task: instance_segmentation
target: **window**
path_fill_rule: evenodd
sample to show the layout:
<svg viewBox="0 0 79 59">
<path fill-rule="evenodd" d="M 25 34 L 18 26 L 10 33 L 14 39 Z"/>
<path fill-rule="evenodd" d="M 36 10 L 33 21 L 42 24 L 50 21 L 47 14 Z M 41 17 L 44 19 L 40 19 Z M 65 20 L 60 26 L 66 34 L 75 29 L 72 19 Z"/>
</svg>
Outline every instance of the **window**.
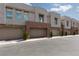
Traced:
<svg viewBox="0 0 79 59">
<path fill-rule="evenodd" d="M 55 23 L 57 26 L 58 22 L 58 18 L 55 18 Z"/>
<path fill-rule="evenodd" d="M 69 21 L 67 21 L 67 26 L 69 26 Z"/>
<path fill-rule="evenodd" d="M 12 11 L 10 10 L 6 10 L 6 18 L 8 19 L 12 19 L 13 15 Z"/>
<path fill-rule="evenodd" d="M 73 21 L 73 27 L 75 23 Z"/>
<path fill-rule="evenodd" d="M 28 13 L 24 13 L 24 20 L 26 20 L 27 21 L 29 17 L 28 18 Z"/>
<path fill-rule="evenodd" d="M 22 15 L 21 11 L 16 11 L 16 20 L 22 20 L 23 15 Z"/>
<path fill-rule="evenodd" d="M 40 14 L 39 15 L 39 20 L 40 22 L 44 22 L 44 15 Z"/>
</svg>

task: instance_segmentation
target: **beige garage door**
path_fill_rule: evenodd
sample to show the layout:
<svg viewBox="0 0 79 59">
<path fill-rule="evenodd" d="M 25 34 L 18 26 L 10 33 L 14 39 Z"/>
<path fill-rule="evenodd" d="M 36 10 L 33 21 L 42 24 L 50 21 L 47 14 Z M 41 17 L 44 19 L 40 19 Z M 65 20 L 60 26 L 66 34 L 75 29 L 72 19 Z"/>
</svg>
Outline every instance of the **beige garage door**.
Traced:
<svg viewBox="0 0 79 59">
<path fill-rule="evenodd" d="M 60 35 L 58 30 L 52 30 L 52 34 L 55 36 L 56 36 Z"/>
<path fill-rule="evenodd" d="M 0 40 L 5 39 L 12 39 L 21 38 L 22 36 L 21 30 L 20 29 L 16 29 L 9 28 L 5 29 L 0 29 Z"/>
<path fill-rule="evenodd" d="M 46 37 L 47 36 L 47 32 L 46 29 L 31 29 L 30 31 L 30 35 L 31 39 L 33 37 Z"/>
</svg>

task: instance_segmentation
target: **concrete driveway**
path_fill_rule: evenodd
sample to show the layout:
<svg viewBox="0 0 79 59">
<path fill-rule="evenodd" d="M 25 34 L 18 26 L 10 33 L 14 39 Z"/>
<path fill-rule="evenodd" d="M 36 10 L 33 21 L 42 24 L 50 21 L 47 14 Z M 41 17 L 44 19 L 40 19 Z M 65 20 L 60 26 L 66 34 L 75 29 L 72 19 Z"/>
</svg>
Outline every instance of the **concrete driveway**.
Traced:
<svg viewBox="0 0 79 59">
<path fill-rule="evenodd" d="M 42 38 L 30 40 L 25 41 L 21 42 L 17 42 L 13 43 L 0 45 L 0 55 L 6 56 L 4 55 L 9 56 L 79 56 L 79 35 L 74 35 L 76 36 L 66 36 L 60 37 L 46 38 Z"/>
</svg>

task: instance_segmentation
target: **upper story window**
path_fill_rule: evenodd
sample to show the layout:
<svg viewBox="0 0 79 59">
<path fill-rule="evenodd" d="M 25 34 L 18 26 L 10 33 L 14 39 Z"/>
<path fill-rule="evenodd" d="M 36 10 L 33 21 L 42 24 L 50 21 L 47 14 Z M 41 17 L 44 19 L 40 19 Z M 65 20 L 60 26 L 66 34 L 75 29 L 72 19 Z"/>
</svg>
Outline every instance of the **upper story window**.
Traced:
<svg viewBox="0 0 79 59">
<path fill-rule="evenodd" d="M 40 22 L 44 22 L 44 15 L 40 14 L 39 15 L 39 20 Z"/>
<path fill-rule="evenodd" d="M 55 20 L 55 23 L 57 26 L 58 22 L 58 18 L 53 19 Z"/>
<path fill-rule="evenodd" d="M 69 21 L 65 22 L 67 23 L 67 26 L 69 26 Z"/>
<path fill-rule="evenodd" d="M 23 16 L 21 11 L 16 10 L 16 20 L 22 20 L 22 18 Z"/>
<path fill-rule="evenodd" d="M 73 28 L 75 24 L 73 21 L 72 24 Z"/>
<path fill-rule="evenodd" d="M 24 15 L 24 19 L 26 22 L 29 18 L 28 12 L 27 14 L 25 11 Z"/>
<path fill-rule="evenodd" d="M 75 23 L 73 21 L 73 27 Z"/>
<path fill-rule="evenodd" d="M 13 17 L 13 13 L 12 9 L 6 9 L 6 19 L 12 19 Z"/>
</svg>

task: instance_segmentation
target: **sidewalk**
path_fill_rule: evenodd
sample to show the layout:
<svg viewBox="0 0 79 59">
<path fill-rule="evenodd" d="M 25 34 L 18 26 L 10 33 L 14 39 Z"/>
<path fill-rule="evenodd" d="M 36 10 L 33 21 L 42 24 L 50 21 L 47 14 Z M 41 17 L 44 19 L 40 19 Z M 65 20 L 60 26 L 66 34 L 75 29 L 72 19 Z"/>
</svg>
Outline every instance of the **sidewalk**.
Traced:
<svg viewBox="0 0 79 59">
<path fill-rule="evenodd" d="M 33 38 L 22 41 L 18 40 L 4 41 L 0 41 L 0 45 L 13 44 L 21 42 L 29 42 L 33 41 L 37 41 L 41 40 L 39 41 L 43 40 L 47 40 L 52 39 L 50 40 L 54 39 L 58 39 L 62 38 L 60 39 L 65 38 L 70 37 L 70 38 L 75 36 L 79 36 L 79 35 L 70 35 L 66 36 L 58 36 L 52 37 L 48 38 L 50 37 L 39 38 L 35 38 L 31 39 Z"/>
</svg>

